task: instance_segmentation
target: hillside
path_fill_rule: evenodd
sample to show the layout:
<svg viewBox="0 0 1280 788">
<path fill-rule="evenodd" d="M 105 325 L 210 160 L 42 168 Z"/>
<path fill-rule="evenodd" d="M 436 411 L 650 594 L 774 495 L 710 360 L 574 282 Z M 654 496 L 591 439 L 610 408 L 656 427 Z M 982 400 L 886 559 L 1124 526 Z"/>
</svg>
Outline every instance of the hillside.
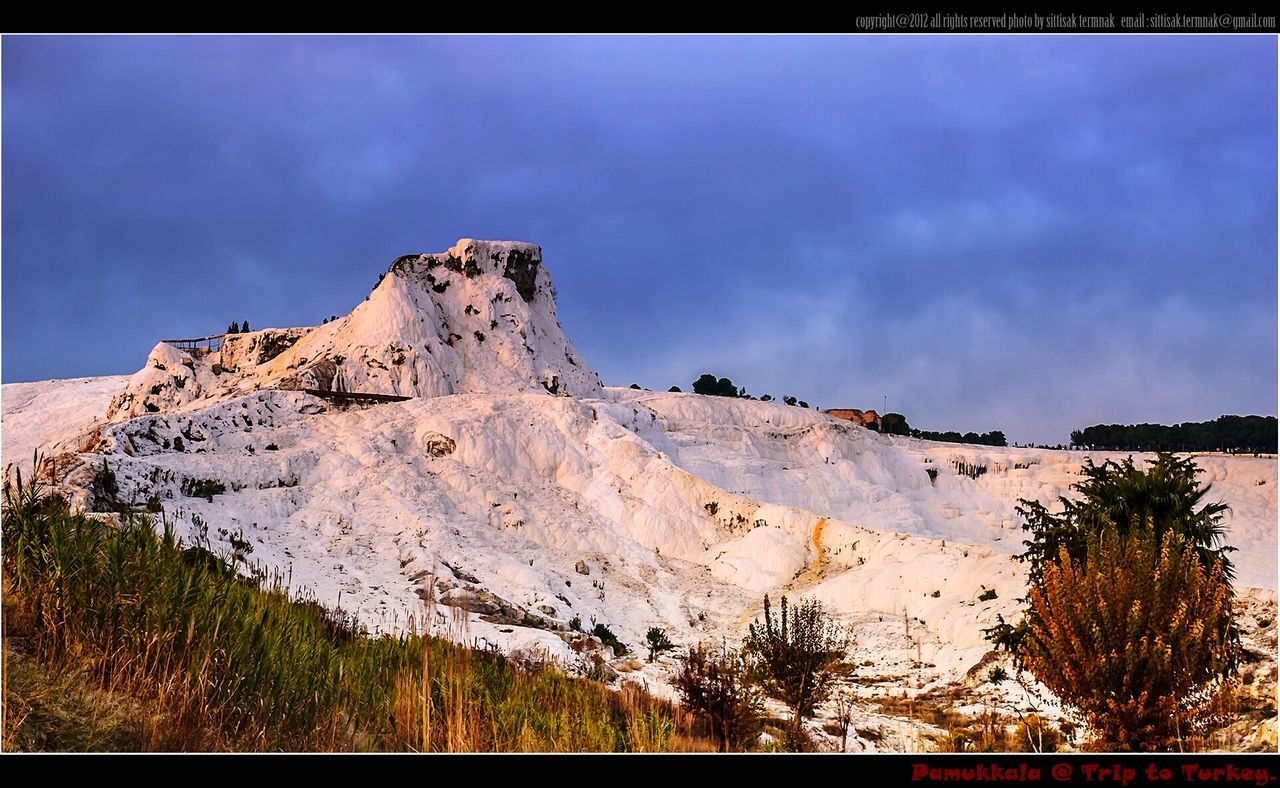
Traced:
<svg viewBox="0 0 1280 788">
<path fill-rule="evenodd" d="M 1026 577 L 1014 559 L 1024 538 L 1013 507 L 1020 496 L 1049 502 L 1068 492 L 1086 453 L 956 445 L 885 436 L 810 410 L 775 403 L 604 387 L 558 328 L 549 279 L 537 246 L 464 240 L 444 254 L 400 257 L 365 302 L 343 318 L 312 329 L 271 329 L 228 339 L 219 352 L 193 353 L 158 344 L 139 373 L 129 376 L 3 386 L 3 462 L 29 462 L 33 448 L 43 447 L 78 504 L 94 511 L 158 501 L 187 541 L 199 539 L 203 521 L 212 547 L 230 552 L 231 536 L 251 544 L 250 560 L 290 573 L 292 584 L 353 612 L 373 631 L 396 631 L 431 602 L 442 633 L 452 611 L 465 611 L 467 636 L 511 649 L 536 646 L 567 662 L 600 645 L 569 629 L 570 620 L 602 622 L 635 650 L 650 626 L 662 626 L 678 644 L 739 637 L 767 594 L 816 595 L 857 628 L 854 658 L 869 701 L 908 688 L 973 686 L 967 674 L 990 661 L 981 630 L 1017 610 Z M 1231 507 L 1227 528 L 1240 581 L 1265 624 L 1250 625 L 1249 637 L 1269 638 L 1274 666 L 1276 562 L 1276 461 L 1204 456 L 1204 477 Z M 858 747 L 908 746 L 901 719 L 868 704 Z M 401 395 L 408 400 L 371 404 L 312 395 L 302 389 Z M 662 693 L 671 662 L 643 666 L 636 676 Z M 100 484 L 104 461 L 117 482 L 113 493 Z"/>
</svg>

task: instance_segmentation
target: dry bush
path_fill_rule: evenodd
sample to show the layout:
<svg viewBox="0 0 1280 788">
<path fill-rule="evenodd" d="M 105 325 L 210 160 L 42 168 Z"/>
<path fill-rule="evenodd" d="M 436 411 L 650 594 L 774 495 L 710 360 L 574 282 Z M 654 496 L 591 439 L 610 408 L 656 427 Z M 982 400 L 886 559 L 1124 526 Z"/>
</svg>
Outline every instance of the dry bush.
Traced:
<svg viewBox="0 0 1280 788">
<path fill-rule="evenodd" d="M 1073 560 L 1064 547 L 1056 560 L 1044 563 L 1042 581 L 1031 588 L 1028 601 L 1033 611 L 1023 652 L 1025 666 L 1065 703 L 1077 709 L 1094 734 L 1089 746 L 1100 750 L 1139 751 L 1184 748 L 1214 722 L 1239 651 L 1232 627 L 1232 593 L 1220 562 L 1204 564 L 1194 545 L 1171 533 L 1158 543 L 1146 535 L 1123 536 L 1110 532 L 1091 538 L 1084 561 Z"/>
</svg>

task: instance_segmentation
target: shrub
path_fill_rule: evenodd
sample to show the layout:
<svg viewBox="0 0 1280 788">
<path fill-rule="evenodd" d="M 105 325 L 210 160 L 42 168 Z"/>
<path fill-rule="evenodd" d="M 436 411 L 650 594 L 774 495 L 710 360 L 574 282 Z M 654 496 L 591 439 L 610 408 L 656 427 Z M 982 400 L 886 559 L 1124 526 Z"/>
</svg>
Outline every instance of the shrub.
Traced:
<svg viewBox="0 0 1280 788">
<path fill-rule="evenodd" d="M 836 729 L 841 739 L 840 752 L 847 752 L 847 735 L 853 721 L 854 703 L 854 695 L 849 687 L 843 687 L 834 694 L 834 714 Z"/>
<path fill-rule="evenodd" d="M 675 647 L 664 630 L 657 627 L 650 627 L 646 634 L 646 643 L 648 650 L 648 661 L 652 662 L 663 653 L 674 649 Z"/>
<path fill-rule="evenodd" d="M 243 536 L 243 530 L 233 533 L 224 528 L 219 528 L 218 531 L 220 536 L 229 543 L 232 549 L 232 557 L 234 561 L 244 561 L 248 554 L 253 553 L 253 546 L 251 542 Z"/>
<path fill-rule="evenodd" d="M 602 623 L 595 623 L 591 633 L 600 640 L 602 644 L 610 646 L 617 657 L 627 653 L 627 648 L 617 637 L 608 626 Z"/>
<path fill-rule="evenodd" d="M 1211 722 L 1237 664 L 1238 644 L 1233 634 L 1231 589 L 1221 564 L 1206 566 L 1197 558 L 1195 545 L 1171 532 L 1158 541 L 1149 534 L 1124 535 L 1112 531 L 1089 537 L 1084 560 L 1075 560 L 1064 545 L 1055 560 L 1043 563 L 1041 580 L 1030 589 L 1028 600 L 1032 610 L 1021 652 L 1024 665 L 1065 703 L 1077 709 L 1093 732 L 1092 748 L 1113 751 L 1145 751 L 1183 748 Z"/>
<path fill-rule="evenodd" d="M 612 683 L 617 674 L 609 668 L 603 658 L 598 654 L 593 652 L 574 664 L 571 669 L 574 675 L 585 680 L 603 684 Z"/>
<path fill-rule="evenodd" d="M 995 599 L 999 596 L 993 587 L 982 592 L 978 597 L 978 601 L 990 601 Z"/>
<path fill-rule="evenodd" d="M 95 475 L 93 486 L 94 497 L 105 503 L 115 502 L 119 490 L 116 475 L 110 468 L 104 457 L 101 467 Z"/>
<path fill-rule="evenodd" d="M 1021 752 L 1049 753 L 1058 751 L 1065 742 L 1065 737 L 1061 731 L 1035 714 L 1031 714 L 1020 720 L 1015 729 L 1013 736 L 1014 749 Z"/>
<path fill-rule="evenodd" d="M 212 480 L 188 478 L 181 483 L 181 490 L 187 497 L 202 497 L 211 502 L 214 495 L 225 493 L 225 484 L 217 480 Z"/>
<path fill-rule="evenodd" d="M 758 690 L 747 681 L 745 661 L 740 653 L 730 651 L 717 652 L 700 644 L 689 649 L 682 659 L 682 668 L 673 680 L 673 685 L 679 694 L 684 705 L 707 720 L 720 751 L 739 750 L 749 747 L 757 740 L 762 729 L 763 699 Z"/>
<path fill-rule="evenodd" d="M 813 715 L 815 706 L 827 697 L 836 674 L 835 670 L 845 657 L 849 644 L 849 633 L 836 625 L 816 598 L 804 600 L 793 612 L 789 610 L 787 597 L 782 598 L 779 615 L 775 620 L 767 595 L 764 600 L 764 618 L 750 624 L 743 649 L 752 663 L 753 675 L 761 684 L 767 694 L 787 704 L 793 714 L 792 729 L 798 732 L 804 717 Z"/>
<path fill-rule="evenodd" d="M 951 463 L 957 474 L 966 476 L 972 479 L 976 479 L 987 472 L 987 466 L 983 464 L 971 464 L 966 460 L 958 458 L 953 458 Z"/>
</svg>

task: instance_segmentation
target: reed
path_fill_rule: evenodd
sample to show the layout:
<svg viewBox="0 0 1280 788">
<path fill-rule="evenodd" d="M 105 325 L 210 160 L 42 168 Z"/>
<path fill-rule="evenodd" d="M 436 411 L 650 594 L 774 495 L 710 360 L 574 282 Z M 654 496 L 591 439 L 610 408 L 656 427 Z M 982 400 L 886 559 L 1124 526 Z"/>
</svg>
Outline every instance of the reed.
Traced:
<svg viewBox="0 0 1280 788">
<path fill-rule="evenodd" d="M 615 691 L 600 683 L 569 676 L 548 663 L 518 664 L 494 650 L 475 650 L 422 630 L 396 636 L 369 636 L 349 614 L 290 594 L 286 577 L 274 573 L 257 582 L 239 575 L 233 561 L 181 543 L 168 522 L 128 514 L 120 526 L 79 515 L 38 481 L 24 484 L 19 473 L 11 473 L 4 486 L 2 524 L 4 626 L 30 659 L 59 676 L 82 675 L 99 691 L 146 704 L 155 713 L 136 715 L 128 746 L 146 750 L 209 751 L 655 751 L 704 748 L 688 721 L 673 705 L 635 690 Z M 5 725 L 6 749 L 33 738 L 19 735 L 24 717 Z M 6 683 L 6 710 L 14 711 Z"/>
</svg>

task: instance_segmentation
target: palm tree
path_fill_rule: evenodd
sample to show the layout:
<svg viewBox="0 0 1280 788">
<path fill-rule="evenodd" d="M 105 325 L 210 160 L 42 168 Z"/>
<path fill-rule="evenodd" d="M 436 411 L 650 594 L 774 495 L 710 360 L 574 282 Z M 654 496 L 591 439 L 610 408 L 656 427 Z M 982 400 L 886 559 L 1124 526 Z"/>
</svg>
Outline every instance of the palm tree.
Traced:
<svg viewBox="0 0 1280 788">
<path fill-rule="evenodd" d="M 1146 470 L 1137 469 L 1131 456 L 1119 462 L 1108 460 L 1098 465 L 1088 458 L 1081 470 L 1085 480 L 1073 486 L 1080 495 L 1078 500 L 1059 499 L 1063 511 L 1054 514 L 1037 501 L 1019 500 L 1018 511 L 1026 521 L 1024 529 L 1032 533 L 1032 539 L 1024 542 L 1028 549 L 1019 559 L 1031 562 L 1031 579 L 1036 580 L 1045 561 L 1055 560 L 1063 547 L 1074 560 L 1084 560 L 1088 538 L 1112 529 L 1122 537 L 1145 534 L 1158 543 L 1169 533 L 1176 534 L 1193 546 L 1195 555 L 1207 567 L 1219 561 L 1227 580 L 1234 579 L 1234 568 L 1225 555 L 1236 548 L 1225 545 L 1224 515 L 1230 508 L 1222 502 L 1205 503 L 1211 484 L 1200 486 L 1195 477 L 1199 470 L 1191 458 L 1182 458 L 1162 451 Z"/>
<path fill-rule="evenodd" d="M 1234 579 L 1234 570 L 1224 553 L 1236 549 L 1222 544 L 1225 538 L 1223 519 L 1229 507 L 1221 502 L 1203 503 L 1212 485 L 1201 486 L 1196 482 L 1197 467 L 1190 457 L 1180 458 L 1168 452 L 1159 452 L 1155 462 L 1144 472 L 1136 468 L 1131 456 L 1119 463 L 1109 461 L 1098 467 L 1088 460 L 1083 470 L 1086 480 L 1075 487 L 1084 495 L 1089 516 L 1088 523 L 1097 532 L 1110 525 L 1122 536 L 1147 532 L 1159 544 L 1168 533 L 1177 534 L 1194 546 L 1197 556 L 1206 567 L 1221 559 L 1227 578 Z"/>
</svg>

